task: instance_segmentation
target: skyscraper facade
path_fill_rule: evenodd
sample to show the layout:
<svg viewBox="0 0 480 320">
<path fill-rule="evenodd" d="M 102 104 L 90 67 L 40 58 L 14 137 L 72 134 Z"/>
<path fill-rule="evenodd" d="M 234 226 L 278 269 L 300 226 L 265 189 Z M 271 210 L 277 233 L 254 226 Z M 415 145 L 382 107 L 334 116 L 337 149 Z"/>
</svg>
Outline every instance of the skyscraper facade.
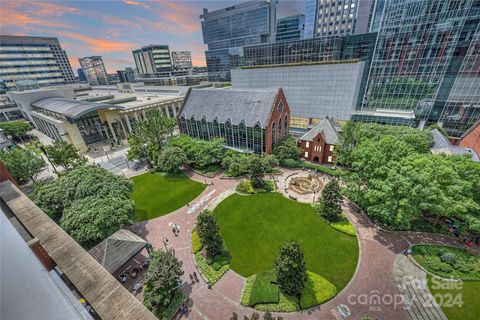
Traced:
<svg viewBox="0 0 480 320">
<path fill-rule="evenodd" d="M 243 57 L 243 52 L 242 47 L 246 45 L 275 42 L 276 16 L 276 0 L 263 0 L 261 1 L 251 1 L 211 12 L 206 8 L 200 16 L 201 20 L 204 43 L 208 45 L 208 51 L 205 52 L 208 71 L 210 81 L 230 81 L 230 70 L 242 65 Z"/>
<path fill-rule="evenodd" d="M 172 62 L 171 62 L 169 46 L 167 45 L 149 45 L 136 50 L 132 51 L 138 74 L 151 74 L 153 73 L 172 70 Z"/>
<path fill-rule="evenodd" d="M 65 51 L 62 48 L 57 38 L 48 37 L 14 36 L 0 35 L 0 81 L 7 90 L 16 88 L 16 81 L 32 80 L 36 82 L 41 86 L 57 85 L 62 84 L 75 83 L 75 77 Z"/>
<path fill-rule="evenodd" d="M 309 38 L 336 35 L 342 35 L 361 34 L 369 32 L 371 24 L 374 18 L 376 2 L 381 0 L 306 0 L 305 34 L 305 38 Z"/>
<path fill-rule="evenodd" d="M 172 64 L 174 69 L 188 69 L 192 68 L 192 61 L 191 52 L 189 51 L 172 51 L 171 54 L 172 60 Z"/>
<path fill-rule="evenodd" d="M 117 70 L 117 74 L 118 76 L 119 82 L 124 83 L 131 83 L 135 82 L 135 74 L 133 69 L 129 67 L 128 67 L 124 69 L 126 70 Z"/>
<path fill-rule="evenodd" d="M 100 85 L 108 85 L 108 76 L 103 60 L 101 56 L 91 56 L 89 57 L 79 58 L 79 62 L 89 84 L 93 86 Z"/>
<path fill-rule="evenodd" d="M 367 94 L 363 102 L 363 110 L 384 109 L 414 111 L 417 122 L 421 126 L 439 121 L 451 136 L 459 136 L 480 118 L 480 50 L 480 0 L 459 1 L 455 0 L 389 0 L 386 5 L 369 74 Z"/>
<path fill-rule="evenodd" d="M 282 41 L 301 40 L 304 36 L 304 31 L 305 17 L 302 13 L 298 15 L 296 15 L 277 20 L 276 39 L 277 42 Z"/>
</svg>

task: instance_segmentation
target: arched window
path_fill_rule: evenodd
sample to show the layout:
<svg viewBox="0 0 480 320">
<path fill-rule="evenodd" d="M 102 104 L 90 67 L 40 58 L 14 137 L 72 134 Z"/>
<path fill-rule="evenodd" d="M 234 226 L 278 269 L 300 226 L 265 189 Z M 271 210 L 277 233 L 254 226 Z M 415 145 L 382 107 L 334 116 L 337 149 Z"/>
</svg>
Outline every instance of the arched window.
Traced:
<svg viewBox="0 0 480 320">
<path fill-rule="evenodd" d="M 278 133 L 279 139 L 282 139 L 282 133 L 283 135 L 282 126 L 282 120 L 280 117 L 278 124 L 279 125 L 278 129 Z"/>
<path fill-rule="evenodd" d="M 277 123 L 273 122 L 272 127 L 272 150 L 275 145 L 276 143 L 276 124 Z"/>
<path fill-rule="evenodd" d="M 288 134 L 288 115 L 286 114 L 284 118 L 284 136 L 287 136 Z"/>
</svg>

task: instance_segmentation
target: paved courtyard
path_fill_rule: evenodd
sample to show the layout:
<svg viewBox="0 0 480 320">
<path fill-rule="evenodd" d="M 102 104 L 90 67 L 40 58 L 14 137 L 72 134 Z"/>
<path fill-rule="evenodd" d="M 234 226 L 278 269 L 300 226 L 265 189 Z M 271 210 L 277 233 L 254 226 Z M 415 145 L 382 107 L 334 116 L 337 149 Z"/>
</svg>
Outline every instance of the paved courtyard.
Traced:
<svg viewBox="0 0 480 320">
<path fill-rule="evenodd" d="M 349 202 L 343 202 L 342 207 L 347 216 L 354 224 L 357 230 L 360 248 L 359 260 L 356 271 L 351 281 L 336 297 L 324 304 L 310 309 L 292 313 L 279 314 L 285 319 L 360 319 L 367 316 L 377 319 L 412 319 L 403 302 L 394 277 L 394 267 L 396 259 L 402 251 L 414 244 L 426 243 L 437 244 L 445 244 L 457 246 L 461 244 L 455 238 L 443 235 L 402 232 L 387 232 L 379 229 L 359 210 Z M 199 273 L 196 268 L 191 251 L 191 231 L 194 226 L 197 215 L 206 207 L 210 208 L 212 203 L 216 203 L 227 194 L 231 193 L 238 181 L 233 179 L 220 179 L 218 174 L 215 178 L 206 180 L 211 184 L 190 204 L 162 217 L 138 223 L 133 227 L 134 231 L 146 239 L 157 249 L 165 249 L 163 239 L 168 238 L 168 248 L 175 249 L 175 254 L 182 262 L 185 273 L 183 277 L 183 289 L 188 294 L 190 307 L 185 319 L 203 319 L 220 320 L 229 319 L 235 311 L 241 320 L 244 315 L 250 315 L 254 310 L 240 305 L 239 300 L 245 279 L 231 270 L 210 289 L 205 281 L 199 277 L 199 281 L 191 281 L 190 274 Z M 169 224 L 173 222 L 180 225 L 180 232 L 178 236 L 174 235 Z M 186 174 L 198 182 L 205 182 L 205 177 L 189 172 Z M 291 174 L 293 170 L 285 170 L 282 176 Z M 281 175 L 276 178 L 282 180 Z"/>
</svg>

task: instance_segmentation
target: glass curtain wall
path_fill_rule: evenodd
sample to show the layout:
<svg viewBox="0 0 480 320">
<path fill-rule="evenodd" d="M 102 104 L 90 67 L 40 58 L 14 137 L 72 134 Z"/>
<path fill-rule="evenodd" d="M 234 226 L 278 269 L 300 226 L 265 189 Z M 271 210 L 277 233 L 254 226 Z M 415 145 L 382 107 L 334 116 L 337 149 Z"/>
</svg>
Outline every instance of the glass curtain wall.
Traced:
<svg viewBox="0 0 480 320">
<path fill-rule="evenodd" d="M 236 149 L 246 150 L 247 151 L 257 153 L 265 153 L 265 130 L 258 124 L 253 127 L 247 127 L 243 121 L 239 125 L 233 124 L 229 121 L 225 123 L 219 123 L 216 119 L 212 122 L 208 122 L 204 119 L 198 121 L 193 118 L 189 119 L 182 117 L 180 119 L 180 127 L 182 132 L 192 137 L 205 140 L 210 140 L 216 138 L 224 138 L 226 146 Z"/>
</svg>

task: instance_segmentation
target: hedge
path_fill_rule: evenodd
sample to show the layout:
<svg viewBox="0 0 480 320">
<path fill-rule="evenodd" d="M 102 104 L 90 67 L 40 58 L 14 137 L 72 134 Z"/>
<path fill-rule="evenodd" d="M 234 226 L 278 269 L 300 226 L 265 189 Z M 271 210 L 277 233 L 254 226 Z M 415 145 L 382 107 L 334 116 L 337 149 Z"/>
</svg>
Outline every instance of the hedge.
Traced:
<svg viewBox="0 0 480 320">
<path fill-rule="evenodd" d="M 279 302 L 276 304 L 257 304 L 254 308 L 260 311 L 279 312 L 293 312 L 299 310 L 299 306 L 295 298 L 286 295 L 280 291 L 279 296 Z"/>
<path fill-rule="evenodd" d="M 193 228 L 191 237 L 192 245 L 192 251 L 194 254 L 200 251 L 202 248 L 203 247 L 200 241 L 200 238 L 195 228 L 194 230 Z"/>
<path fill-rule="evenodd" d="M 218 270 L 216 270 L 211 266 L 210 266 L 202 255 L 201 252 L 198 252 L 194 255 L 197 266 L 204 277 L 208 280 L 209 284 L 213 286 L 229 269 L 229 264 L 227 264 L 222 267 Z"/>
<path fill-rule="evenodd" d="M 308 278 L 303 289 L 301 294 L 300 305 L 302 309 L 306 309 L 320 304 L 332 298 L 337 294 L 337 290 L 335 286 L 327 280 L 319 275 L 312 272 L 307 271 Z"/>
</svg>

